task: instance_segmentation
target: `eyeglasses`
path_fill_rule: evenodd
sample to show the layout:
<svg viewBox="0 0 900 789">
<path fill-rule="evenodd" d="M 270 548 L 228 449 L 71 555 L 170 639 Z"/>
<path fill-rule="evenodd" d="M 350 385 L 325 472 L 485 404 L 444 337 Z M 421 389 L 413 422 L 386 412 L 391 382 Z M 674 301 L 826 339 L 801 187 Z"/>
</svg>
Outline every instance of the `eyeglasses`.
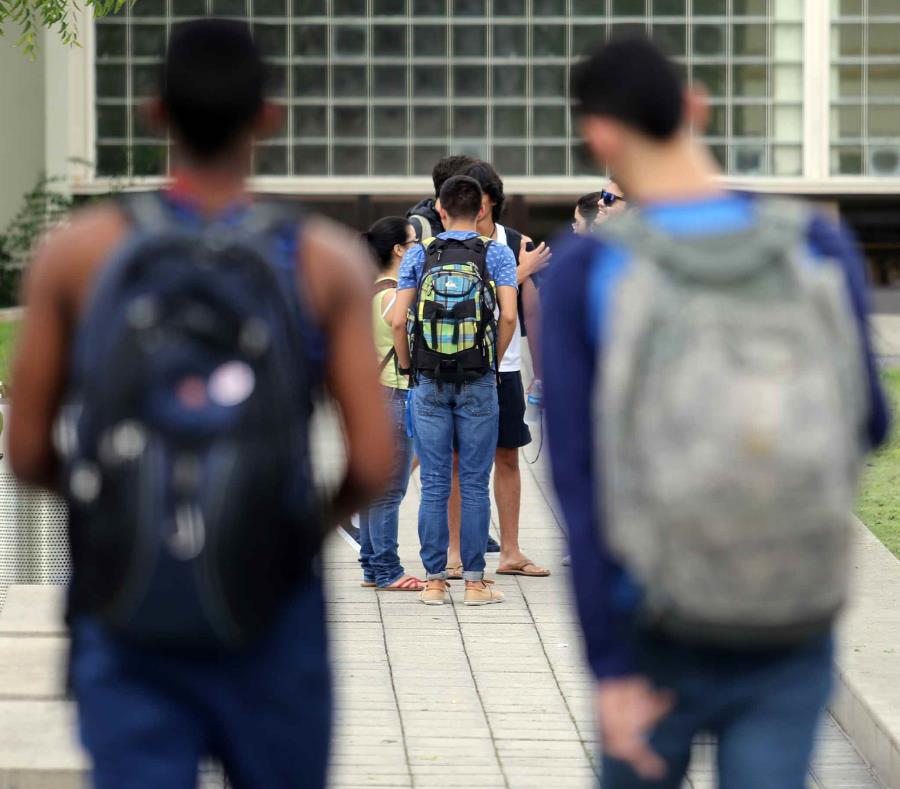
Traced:
<svg viewBox="0 0 900 789">
<path fill-rule="evenodd" d="M 603 190 L 602 189 L 600 200 L 605 207 L 610 207 L 618 201 L 626 202 L 625 197 Z"/>
</svg>

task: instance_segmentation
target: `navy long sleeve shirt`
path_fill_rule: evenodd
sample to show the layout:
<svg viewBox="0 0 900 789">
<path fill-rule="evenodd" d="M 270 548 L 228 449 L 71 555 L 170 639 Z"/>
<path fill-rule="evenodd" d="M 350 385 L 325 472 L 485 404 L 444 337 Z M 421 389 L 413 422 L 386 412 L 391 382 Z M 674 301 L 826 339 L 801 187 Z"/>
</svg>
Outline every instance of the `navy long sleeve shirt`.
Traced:
<svg viewBox="0 0 900 789">
<path fill-rule="evenodd" d="M 545 321 L 543 333 L 544 383 L 549 450 L 555 487 L 567 527 L 576 605 L 584 633 L 589 663 L 597 679 L 634 674 L 634 621 L 640 592 L 607 549 L 596 505 L 595 480 L 601 484 L 603 478 L 593 446 L 592 406 L 598 354 L 602 352 L 602 326 L 616 278 L 629 267 L 628 251 L 603 242 L 601 238 L 570 236 L 554 241 L 554 262 L 542 284 Z M 823 264 L 842 267 L 856 319 L 859 323 L 867 366 L 869 399 L 868 438 L 873 448 L 884 441 L 889 419 L 872 352 L 868 323 L 868 296 L 864 264 L 848 231 L 824 216 L 813 216 L 807 232 L 808 251 Z M 651 205 L 642 209 L 650 220 L 672 235 L 689 235 L 708 232 L 720 233 L 745 228 L 755 221 L 754 198 L 734 194 L 694 201 Z"/>
</svg>

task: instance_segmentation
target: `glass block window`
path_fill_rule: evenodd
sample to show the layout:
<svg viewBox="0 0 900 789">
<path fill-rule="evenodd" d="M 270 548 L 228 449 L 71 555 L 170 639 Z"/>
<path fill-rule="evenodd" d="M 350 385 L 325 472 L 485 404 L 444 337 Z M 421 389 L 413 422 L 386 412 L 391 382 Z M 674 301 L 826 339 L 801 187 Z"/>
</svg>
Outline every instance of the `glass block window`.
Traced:
<svg viewBox="0 0 900 789">
<path fill-rule="evenodd" d="M 832 0 L 831 57 L 831 84 L 830 105 L 831 111 L 830 170 L 833 175 L 900 176 L 900 4 L 894 0 Z"/>
<path fill-rule="evenodd" d="M 197 14 L 229 16 L 248 20 L 267 58 L 275 97 L 285 107 L 286 121 L 278 137 L 258 147 L 255 165 L 257 174 L 311 176 L 404 176 L 429 174 L 435 159 L 454 151 L 491 159 L 503 175 L 564 176 L 587 174 L 591 166 L 576 139 L 569 110 L 569 64 L 589 46 L 616 35 L 640 30 L 653 36 L 675 57 L 689 80 L 706 86 L 713 104 L 707 138 L 728 173 L 745 175 L 800 175 L 802 159 L 802 0 L 140 0 L 121 15 L 97 21 L 96 46 L 97 174 L 139 176 L 165 172 L 168 154 L 165 140 L 156 139 L 140 118 L 140 102 L 154 88 L 155 70 L 172 25 Z"/>
</svg>

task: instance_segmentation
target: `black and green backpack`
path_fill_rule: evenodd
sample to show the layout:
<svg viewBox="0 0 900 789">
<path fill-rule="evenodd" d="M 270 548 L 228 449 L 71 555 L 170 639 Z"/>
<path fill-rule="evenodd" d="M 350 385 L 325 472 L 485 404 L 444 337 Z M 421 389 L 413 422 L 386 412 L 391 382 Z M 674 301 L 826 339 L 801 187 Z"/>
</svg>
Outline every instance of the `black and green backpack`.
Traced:
<svg viewBox="0 0 900 789">
<path fill-rule="evenodd" d="M 494 370 L 496 366 L 497 302 L 495 286 L 487 271 L 487 250 L 491 240 L 479 235 L 467 239 L 435 238 L 424 240 L 425 260 L 415 302 L 408 316 L 408 329 L 413 372 L 441 382 L 460 383 L 478 378 Z"/>
</svg>

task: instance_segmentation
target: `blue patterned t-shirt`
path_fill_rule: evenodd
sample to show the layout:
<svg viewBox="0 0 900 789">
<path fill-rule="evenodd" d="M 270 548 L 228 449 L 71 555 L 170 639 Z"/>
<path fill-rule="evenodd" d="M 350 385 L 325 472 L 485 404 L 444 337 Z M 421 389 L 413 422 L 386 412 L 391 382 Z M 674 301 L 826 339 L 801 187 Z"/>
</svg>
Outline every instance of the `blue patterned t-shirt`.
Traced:
<svg viewBox="0 0 900 789">
<path fill-rule="evenodd" d="M 486 260 L 487 273 L 498 287 L 503 286 L 517 287 L 516 263 L 514 254 L 508 246 L 494 242 L 488 245 Z M 417 244 L 407 251 L 401 263 L 398 278 L 398 290 L 413 289 L 417 288 L 421 279 L 426 255 L 424 246 Z M 438 235 L 440 239 L 466 240 L 479 234 L 472 231 L 447 231 Z"/>
</svg>

